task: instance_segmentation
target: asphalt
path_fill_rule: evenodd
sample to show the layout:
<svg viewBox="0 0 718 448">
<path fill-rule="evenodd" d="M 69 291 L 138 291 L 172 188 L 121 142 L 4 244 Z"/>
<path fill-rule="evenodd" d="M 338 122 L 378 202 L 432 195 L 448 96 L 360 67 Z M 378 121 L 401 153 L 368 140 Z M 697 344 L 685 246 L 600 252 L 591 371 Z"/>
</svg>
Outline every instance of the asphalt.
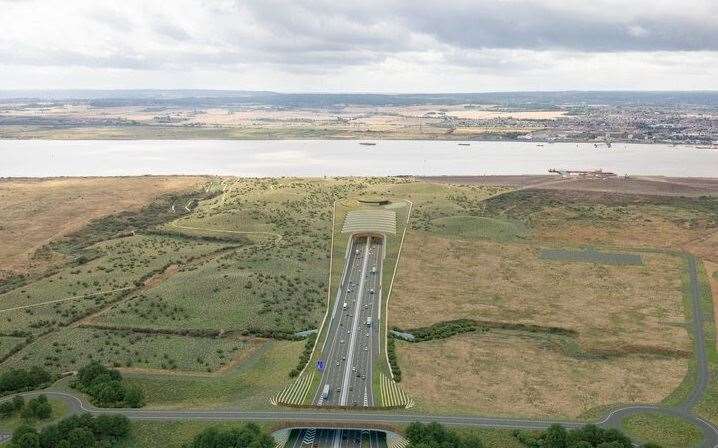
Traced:
<svg viewBox="0 0 718 448">
<path fill-rule="evenodd" d="M 382 238 L 374 236 L 355 236 L 349 242 L 348 251 L 349 257 L 331 317 L 328 336 L 323 346 L 319 359 L 324 365 L 320 383 L 313 400 L 316 405 L 351 406 L 373 406 L 375 402 L 372 389 L 372 368 L 379 349 L 379 314 Z M 324 392 L 328 388 L 329 394 L 324 398 Z M 372 324 L 366 325 L 370 318 Z"/>
<path fill-rule="evenodd" d="M 184 410 L 173 411 L 133 409 L 98 409 L 70 393 L 49 389 L 21 394 L 28 397 L 43 394 L 64 400 L 74 413 L 87 412 L 94 414 L 122 414 L 133 420 L 161 420 L 170 421 L 193 420 L 218 421 L 265 421 L 284 422 L 287 426 L 299 424 L 315 425 L 362 426 L 369 428 L 373 425 L 400 424 L 414 422 L 435 422 L 450 425 L 513 429 L 545 429 L 555 422 L 571 429 L 588 423 L 583 421 L 500 418 L 485 416 L 462 416 L 423 414 L 397 411 L 389 413 L 363 410 L 359 407 L 350 407 L 345 410 L 320 410 L 292 409 L 269 411 L 219 410 L 202 411 Z M 695 385 L 685 400 L 675 406 L 645 405 L 626 406 L 615 409 L 602 419 L 593 423 L 606 427 L 618 427 L 625 418 L 638 413 L 653 412 L 682 418 L 696 425 L 704 435 L 702 448 L 718 448 L 718 428 L 696 415 L 692 410 L 705 394 L 710 378 L 703 328 L 705 317 L 702 310 L 696 258 L 687 254 L 687 264 L 690 286 L 692 317 L 691 326 L 694 336 L 696 367 Z M 335 439 L 327 439 L 323 442 L 335 445 Z"/>
</svg>

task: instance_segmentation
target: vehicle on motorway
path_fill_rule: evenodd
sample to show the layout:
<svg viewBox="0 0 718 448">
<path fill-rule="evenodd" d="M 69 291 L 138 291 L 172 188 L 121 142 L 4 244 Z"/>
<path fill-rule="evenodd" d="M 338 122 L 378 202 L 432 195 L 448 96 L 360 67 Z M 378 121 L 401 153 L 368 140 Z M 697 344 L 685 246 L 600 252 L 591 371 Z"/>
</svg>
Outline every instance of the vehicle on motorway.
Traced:
<svg viewBox="0 0 718 448">
<path fill-rule="evenodd" d="M 376 268 L 374 265 L 371 269 L 371 273 L 374 274 L 376 273 Z"/>
<path fill-rule="evenodd" d="M 321 396 L 322 399 L 327 399 L 329 396 L 330 390 L 330 386 L 329 384 L 325 384 Z"/>
<path fill-rule="evenodd" d="M 367 316 L 366 324 L 367 326 L 371 326 L 372 322 L 372 318 L 369 316 L 368 318 Z"/>
<path fill-rule="evenodd" d="M 347 302 L 344 302 L 343 305 L 343 309 L 346 309 L 347 307 Z"/>
<path fill-rule="evenodd" d="M 374 294 L 375 293 L 374 289 L 370 289 L 370 294 Z"/>
</svg>

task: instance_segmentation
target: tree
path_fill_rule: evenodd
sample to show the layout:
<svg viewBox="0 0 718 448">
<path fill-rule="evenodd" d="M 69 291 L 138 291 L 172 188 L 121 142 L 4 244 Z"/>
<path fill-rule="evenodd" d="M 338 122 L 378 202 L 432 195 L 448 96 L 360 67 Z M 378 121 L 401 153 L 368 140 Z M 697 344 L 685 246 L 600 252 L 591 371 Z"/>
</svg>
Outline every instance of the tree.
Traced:
<svg viewBox="0 0 718 448">
<path fill-rule="evenodd" d="M 96 399 L 102 403 L 109 404 L 120 403 L 124 401 L 125 389 L 119 381 L 113 380 L 102 382 L 94 384 L 92 388 L 91 387 L 92 394 Z"/>
<path fill-rule="evenodd" d="M 49 425 L 42 429 L 40 433 L 40 446 L 43 448 L 48 448 L 59 447 L 59 441 L 62 439 L 60 431 L 56 425 Z"/>
<path fill-rule="evenodd" d="M 553 424 L 546 430 L 543 436 L 544 441 L 543 446 L 545 448 L 567 448 L 567 433 L 564 427 L 557 424 Z"/>
<path fill-rule="evenodd" d="M 27 424 L 23 424 L 18 427 L 14 432 L 12 438 L 12 443 L 14 447 L 21 448 L 39 448 L 39 436 L 36 430 L 31 426 Z"/>
<path fill-rule="evenodd" d="M 21 397 L 23 396 L 15 395 L 12 400 L 0 403 L 0 418 L 7 418 L 11 416 L 22 409 L 24 405 L 24 399 Z"/>
<path fill-rule="evenodd" d="M 614 428 L 606 430 L 603 434 L 603 442 L 618 442 L 622 448 L 632 448 L 632 443 L 630 439 L 620 431 Z"/>
<path fill-rule="evenodd" d="M 621 442 L 617 441 L 613 441 L 609 442 L 603 442 L 599 444 L 596 448 L 624 448 L 624 446 Z"/>
<path fill-rule="evenodd" d="M 30 400 L 22 411 L 21 416 L 26 419 L 46 419 L 50 417 L 52 413 L 52 408 L 47 399 L 46 395 L 41 395 L 36 398 Z"/>
<path fill-rule="evenodd" d="M 144 406 L 145 400 L 143 390 L 137 386 L 133 385 L 127 387 L 125 391 L 125 395 L 124 399 L 127 406 L 133 408 L 139 408 Z"/>
<path fill-rule="evenodd" d="M 95 420 L 94 432 L 99 436 L 104 437 L 121 438 L 126 436 L 129 434 L 130 424 L 129 420 L 124 415 L 99 415 Z"/>
<path fill-rule="evenodd" d="M 91 430 L 85 427 L 80 427 L 72 430 L 68 433 L 66 439 L 70 444 L 71 448 L 93 448 L 95 443 L 95 439 L 94 435 Z"/>
</svg>

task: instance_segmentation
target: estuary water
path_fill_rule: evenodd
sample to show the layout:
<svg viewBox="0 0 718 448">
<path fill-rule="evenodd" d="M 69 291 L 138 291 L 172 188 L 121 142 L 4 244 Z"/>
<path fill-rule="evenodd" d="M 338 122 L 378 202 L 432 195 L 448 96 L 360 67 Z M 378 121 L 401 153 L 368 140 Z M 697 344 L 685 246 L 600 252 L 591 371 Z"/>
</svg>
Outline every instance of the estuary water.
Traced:
<svg viewBox="0 0 718 448">
<path fill-rule="evenodd" d="M 685 146 L 629 144 L 615 144 L 610 149 L 603 145 L 567 143 L 540 144 L 527 142 L 479 142 L 388 140 L 377 141 L 373 146 L 360 145 L 356 140 L 115 140 L 7 140 L 0 140 L 0 177 L 97 176 L 184 174 L 207 174 L 257 177 L 274 176 L 374 176 L 397 175 L 480 175 L 545 174 L 549 168 L 590 170 L 601 169 L 619 174 L 700 177 L 718 177 L 718 150 Z"/>
</svg>

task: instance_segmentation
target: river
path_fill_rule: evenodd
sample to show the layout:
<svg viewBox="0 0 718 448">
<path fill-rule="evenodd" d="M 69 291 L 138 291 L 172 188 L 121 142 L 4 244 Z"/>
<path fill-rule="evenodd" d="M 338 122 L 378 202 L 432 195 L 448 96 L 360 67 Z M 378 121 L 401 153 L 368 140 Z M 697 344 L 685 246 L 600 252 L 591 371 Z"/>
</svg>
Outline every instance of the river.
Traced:
<svg viewBox="0 0 718 448">
<path fill-rule="evenodd" d="M 391 140 L 377 141 L 375 146 L 360 145 L 358 141 L 328 140 L 98 140 L 0 140 L 0 177 L 99 176 L 182 174 L 205 174 L 261 177 L 268 176 L 376 176 L 408 174 L 413 175 L 478 175 L 545 174 L 549 168 L 572 169 L 601 169 L 619 174 L 706 177 L 718 177 L 718 150 L 666 145 L 615 144 L 609 149 L 604 145 L 561 143 L 539 145 L 527 142 L 471 142 L 469 147 L 454 141 L 435 141 Z"/>
</svg>

